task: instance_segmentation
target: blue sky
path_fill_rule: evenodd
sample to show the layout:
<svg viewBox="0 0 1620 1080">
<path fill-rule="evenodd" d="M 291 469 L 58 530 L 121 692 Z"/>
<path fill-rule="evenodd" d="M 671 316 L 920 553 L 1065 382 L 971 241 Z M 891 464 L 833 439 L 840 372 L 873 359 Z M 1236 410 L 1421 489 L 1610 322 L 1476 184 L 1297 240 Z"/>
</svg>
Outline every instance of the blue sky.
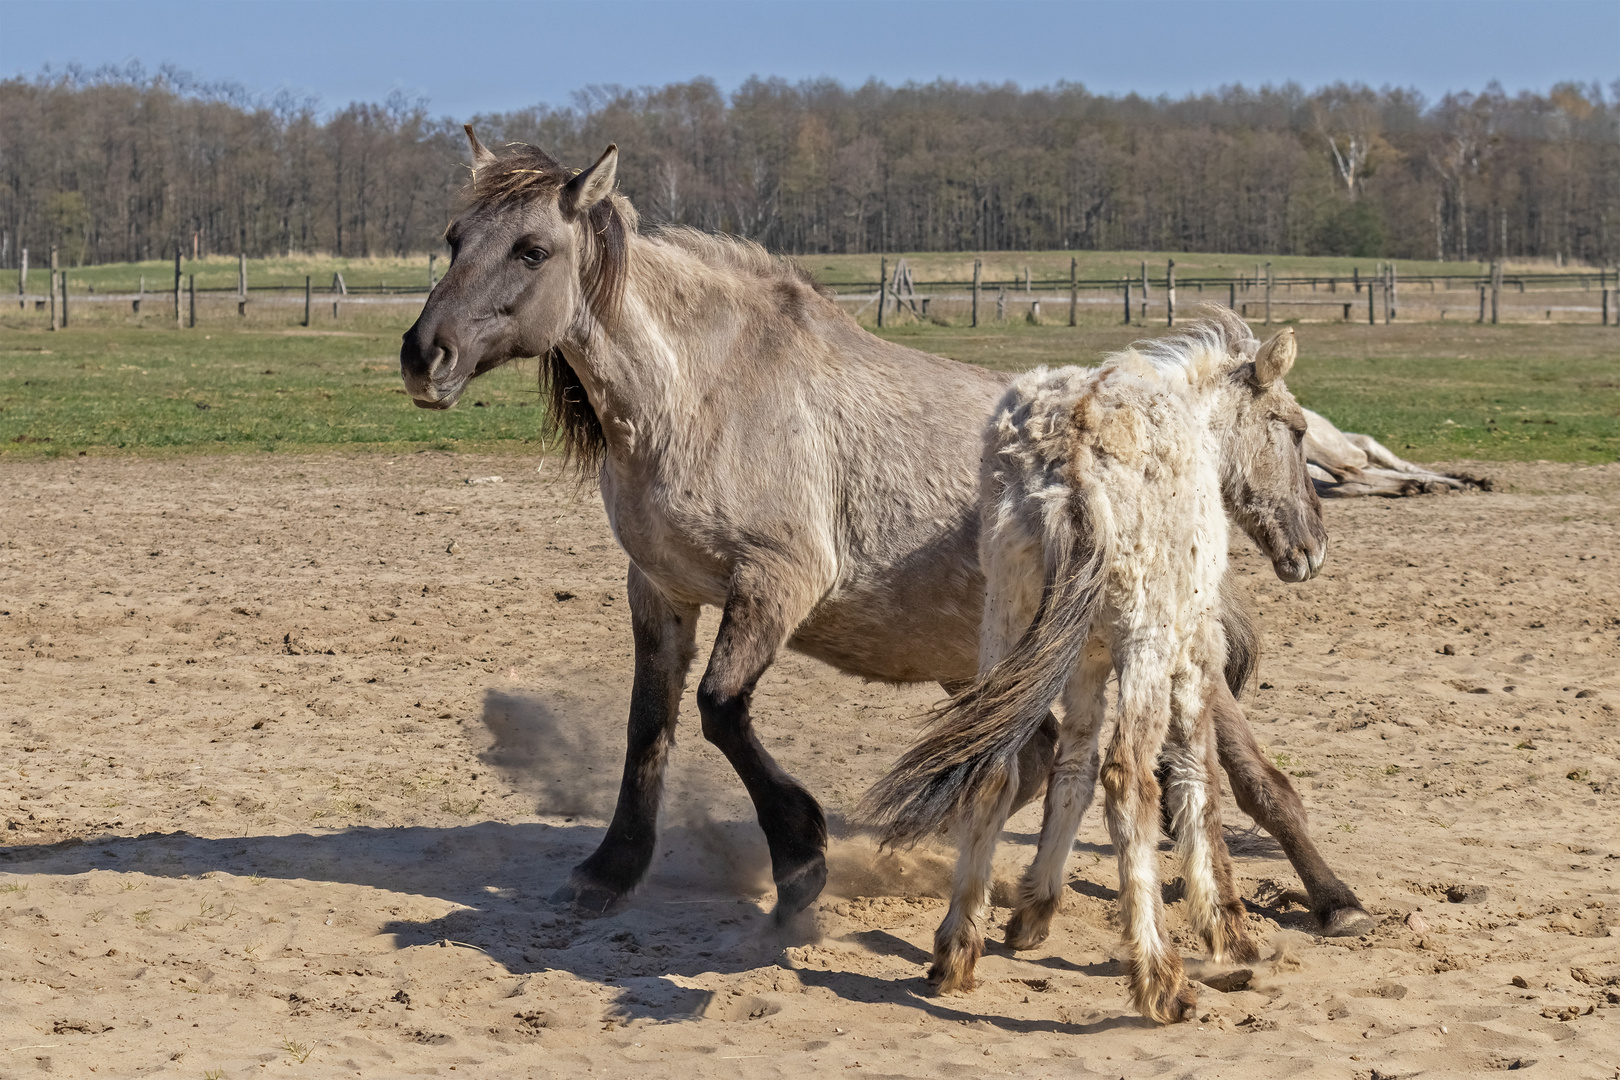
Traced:
<svg viewBox="0 0 1620 1080">
<path fill-rule="evenodd" d="M 539 103 L 568 104 L 574 91 L 591 84 L 654 85 L 706 75 L 728 90 L 752 74 L 799 79 L 829 76 L 847 83 L 948 79 L 1042 86 L 1066 79 L 1097 92 L 1179 96 L 1238 82 L 1253 86 L 1296 81 L 1309 87 L 1340 80 L 1416 87 L 1432 100 L 1450 89 L 1477 89 L 1493 78 L 1510 90 L 1543 90 L 1564 79 L 1611 84 L 1620 76 L 1620 2 L 1448 0 L 1297 0 L 1265 2 L 898 2 L 662 0 L 658 2 L 493 2 L 489 0 L 218 0 L 208 3 L 159 0 L 0 0 L 0 77 L 35 74 L 45 66 L 172 63 L 205 81 L 230 80 L 266 97 L 282 90 L 319 99 L 323 109 L 386 98 L 393 90 L 428 100 L 431 113 L 459 117 Z"/>
</svg>

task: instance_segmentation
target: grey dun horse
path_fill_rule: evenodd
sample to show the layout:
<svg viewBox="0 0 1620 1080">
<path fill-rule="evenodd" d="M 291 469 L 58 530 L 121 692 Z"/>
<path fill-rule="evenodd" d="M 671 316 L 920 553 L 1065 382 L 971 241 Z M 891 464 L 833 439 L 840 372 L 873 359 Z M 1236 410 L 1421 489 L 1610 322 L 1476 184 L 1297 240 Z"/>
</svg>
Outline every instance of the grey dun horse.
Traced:
<svg viewBox="0 0 1620 1080">
<path fill-rule="evenodd" d="M 594 915 L 614 911 L 642 880 L 655 854 L 658 806 L 702 604 L 723 609 L 719 631 L 696 693 L 703 735 L 725 753 L 751 797 L 769 847 L 780 919 L 805 908 L 825 884 L 826 821 L 814 797 L 772 759 L 755 733 L 749 702 L 756 683 L 785 645 L 863 678 L 963 688 L 975 678 L 985 582 L 978 564 L 977 486 L 980 430 L 1007 384 L 1004 376 L 883 341 L 865 331 L 799 270 L 752 244 L 673 227 L 642 235 L 633 206 L 615 191 L 616 147 L 577 174 L 534 146 L 516 146 L 497 157 L 468 129 L 473 168 L 469 205 L 447 230 L 453 262 L 401 343 L 401 372 L 407 391 L 421 408 L 450 408 L 473 377 L 517 358 L 537 356 L 570 459 L 596 473 L 613 534 L 630 559 L 628 581 L 635 659 L 624 771 L 615 812 L 603 840 L 553 899 Z M 1310 842 L 1303 805 L 1285 777 L 1264 760 L 1232 693 L 1222 691 L 1215 704 L 1220 756 L 1241 807 L 1284 845 L 1328 933 L 1361 932 L 1372 920 Z M 1254 635 L 1237 607 L 1227 607 L 1228 679 L 1237 690 L 1252 671 Z M 1034 796 L 1050 766 L 1057 725 L 1049 720 L 1024 751 L 1022 800 Z"/>
</svg>

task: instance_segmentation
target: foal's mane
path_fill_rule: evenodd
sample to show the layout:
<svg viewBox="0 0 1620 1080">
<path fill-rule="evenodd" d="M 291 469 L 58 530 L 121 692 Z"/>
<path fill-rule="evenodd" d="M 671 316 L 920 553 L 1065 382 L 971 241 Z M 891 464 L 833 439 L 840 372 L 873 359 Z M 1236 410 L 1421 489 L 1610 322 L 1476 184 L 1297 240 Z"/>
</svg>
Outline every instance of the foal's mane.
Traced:
<svg viewBox="0 0 1620 1080">
<path fill-rule="evenodd" d="M 1209 304 L 1197 309 L 1195 320 L 1173 334 L 1157 338 L 1134 342 L 1123 351 L 1106 357 L 1104 363 L 1135 358 L 1147 361 L 1161 375 L 1183 372 L 1192 385 L 1200 386 L 1234 366 L 1253 360 L 1260 344 L 1245 321 L 1233 309 Z"/>
</svg>

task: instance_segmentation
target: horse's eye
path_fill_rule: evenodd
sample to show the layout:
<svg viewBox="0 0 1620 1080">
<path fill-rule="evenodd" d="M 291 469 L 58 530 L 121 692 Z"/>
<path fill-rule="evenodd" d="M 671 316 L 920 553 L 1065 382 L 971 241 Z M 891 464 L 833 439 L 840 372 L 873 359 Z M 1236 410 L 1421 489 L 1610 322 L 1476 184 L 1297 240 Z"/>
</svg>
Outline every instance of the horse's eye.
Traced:
<svg viewBox="0 0 1620 1080">
<path fill-rule="evenodd" d="M 525 264 L 532 268 L 538 267 L 547 258 L 547 253 L 543 250 L 539 248 L 531 248 L 524 251 L 520 257 Z"/>
</svg>

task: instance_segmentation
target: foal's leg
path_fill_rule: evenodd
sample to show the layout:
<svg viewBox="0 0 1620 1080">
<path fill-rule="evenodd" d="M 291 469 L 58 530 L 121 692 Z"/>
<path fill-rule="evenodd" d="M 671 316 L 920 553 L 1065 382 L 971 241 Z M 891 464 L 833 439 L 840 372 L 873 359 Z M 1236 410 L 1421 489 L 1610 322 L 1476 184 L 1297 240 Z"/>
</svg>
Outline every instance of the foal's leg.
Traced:
<svg viewBox="0 0 1620 1080">
<path fill-rule="evenodd" d="M 697 695 L 704 737 L 723 752 L 748 790 L 769 847 L 777 893 L 776 919 L 781 922 L 807 907 L 820 893 L 826 881 L 827 830 L 823 812 L 812 795 L 776 763 L 754 734 L 749 705 L 754 688 L 795 626 L 807 615 L 814 601 L 805 576 L 785 573 L 774 578 L 745 570 L 738 572 L 724 610 L 719 632 Z"/>
<path fill-rule="evenodd" d="M 950 909 L 935 935 L 934 960 L 926 976 L 936 992 L 968 991 L 974 988 L 974 968 L 984 946 L 983 912 L 988 900 L 995 846 L 1012 806 L 1012 797 L 1017 789 L 1016 778 L 1010 779 L 993 791 L 982 791 L 960 824 L 959 850 Z"/>
<path fill-rule="evenodd" d="M 1018 756 L 1019 781 L 1010 812 L 1016 813 L 1039 793 L 1052 770 L 1059 727 L 1056 720 L 1049 712 L 1036 732 L 1021 749 Z M 958 696 L 971 685 L 971 680 L 963 681 L 952 680 L 939 683 L 952 698 Z"/>
<path fill-rule="evenodd" d="M 1048 784 L 1037 854 L 1021 879 L 1016 907 L 1006 928 L 1005 945 L 1016 950 L 1032 949 L 1047 939 L 1053 917 L 1061 906 L 1068 857 L 1084 813 L 1093 800 L 1099 764 L 1098 740 L 1106 713 L 1106 686 L 1112 662 L 1106 650 L 1094 645 L 1083 657 L 1065 692 L 1065 719 L 1059 731 L 1057 751 Z"/>
<path fill-rule="evenodd" d="M 1374 918 L 1364 909 L 1351 889 L 1332 872 L 1311 840 L 1304 805 L 1284 774 L 1266 761 L 1241 708 L 1223 681 L 1213 688 L 1214 725 L 1220 763 L 1228 775 L 1239 807 L 1280 843 L 1305 886 L 1315 916 L 1327 936 L 1355 936 L 1369 932 L 1374 927 Z"/>
<path fill-rule="evenodd" d="M 1121 915 L 1128 953 L 1128 974 L 1134 1006 L 1144 1015 L 1159 1022 L 1176 1022 L 1191 1016 L 1196 1006 L 1196 995 L 1186 982 L 1180 958 L 1167 937 L 1157 874 L 1159 787 L 1153 771 L 1170 719 L 1168 658 L 1139 655 L 1129 657 L 1120 666 L 1120 704 L 1117 728 L 1108 757 L 1099 774 L 1106 793 L 1107 823 L 1119 862 Z"/>
<path fill-rule="evenodd" d="M 1220 795 L 1210 693 L 1212 680 L 1196 668 L 1189 668 L 1175 682 L 1172 692 L 1172 716 L 1168 740 L 1159 760 L 1170 778 L 1165 792 L 1182 869 L 1189 922 L 1200 933 L 1216 962 L 1229 953 L 1239 961 L 1257 959 L 1257 950 L 1247 931 L 1244 908 L 1234 884 L 1230 856 L 1222 833 Z"/>
<path fill-rule="evenodd" d="M 551 897 L 553 903 L 572 903 L 585 915 L 607 915 L 642 880 L 655 854 L 657 817 L 669 751 L 673 744 L 679 702 L 694 654 L 698 608 L 673 604 L 631 563 L 628 580 L 628 596 L 632 620 L 635 660 L 624 769 L 614 818 L 596 851 L 574 870 L 568 882 Z"/>
</svg>

